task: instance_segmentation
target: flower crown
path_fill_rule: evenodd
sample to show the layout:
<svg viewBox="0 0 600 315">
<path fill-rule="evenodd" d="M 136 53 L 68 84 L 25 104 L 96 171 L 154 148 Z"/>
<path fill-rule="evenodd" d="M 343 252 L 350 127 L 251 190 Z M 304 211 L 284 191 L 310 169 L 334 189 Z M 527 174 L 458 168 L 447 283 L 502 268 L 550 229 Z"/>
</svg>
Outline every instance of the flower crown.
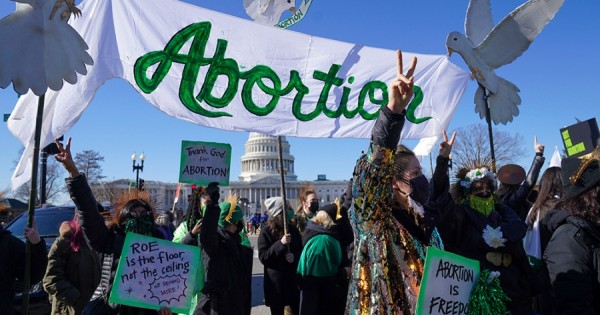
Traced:
<svg viewBox="0 0 600 315">
<path fill-rule="evenodd" d="M 471 185 L 473 182 L 484 178 L 488 178 L 490 180 L 495 184 L 496 182 L 496 177 L 494 173 L 490 171 L 485 167 L 483 167 L 479 168 L 473 169 L 466 173 L 465 178 L 460 180 L 460 185 L 466 189 L 470 189 Z"/>
</svg>

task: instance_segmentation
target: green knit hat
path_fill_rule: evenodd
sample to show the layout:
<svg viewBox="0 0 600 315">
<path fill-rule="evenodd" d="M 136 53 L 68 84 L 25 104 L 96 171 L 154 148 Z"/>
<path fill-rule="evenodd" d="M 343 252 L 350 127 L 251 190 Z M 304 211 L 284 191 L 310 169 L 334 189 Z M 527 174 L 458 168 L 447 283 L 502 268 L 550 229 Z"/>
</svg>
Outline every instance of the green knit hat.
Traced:
<svg viewBox="0 0 600 315">
<path fill-rule="evenodd" d="M 225 228 L 231 224 L 237 224 L 243 217 L 243 213 L 239 205 L 235 203 L 227 202 L 220 202 L 219 206 L 221 210 L 219 219 L 218 224 L 220 227 Z"/>
</svg>

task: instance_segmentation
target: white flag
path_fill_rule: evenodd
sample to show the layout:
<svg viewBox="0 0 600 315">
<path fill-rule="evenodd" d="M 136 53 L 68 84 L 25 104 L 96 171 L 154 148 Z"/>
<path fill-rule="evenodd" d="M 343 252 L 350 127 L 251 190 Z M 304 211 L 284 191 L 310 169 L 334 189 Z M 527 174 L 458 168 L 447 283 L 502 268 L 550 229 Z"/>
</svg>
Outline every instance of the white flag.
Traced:
<svg viewBox="0 0 600 315">
<path fill-rule="evenodd" d="M 41 137 L 41 148 L 71 129 L 90 103 L 97 89 L 111 78 L 124 78 L 151 104 L 168 115 L 204 126 L 226 130 L 301 137 L 339 137 L 368 138 L 381 107 L 387 104 L 387 83 L 396 76 L 396 52 L 325 39 L 260 24 L 205 9 L 175 0 L 83 0 L 80 7 L 83 12 L 93 12 L 70 22 L 88 44 L 95 63 L 86 76 L 80 77 L 77 85 L 65 85 L 60 92 L 49 91 L 46 96 Z M 419 57 L 415 74 L 415 97 L 408 107 L 407 120 L 401 135 L 402 139 L 417 139 L 439 135 L 448 127 L 469 80 L 469 73 L 451 63 L 446 55 L 429 55 L 403 52 L 406 68 L 414 56 Z M 12 189 L 30 180 L 37 98 L 32 93 L 21 96 L 8 122 L 9 130 L 27 147 L 12 177 Z"/>
</svg>

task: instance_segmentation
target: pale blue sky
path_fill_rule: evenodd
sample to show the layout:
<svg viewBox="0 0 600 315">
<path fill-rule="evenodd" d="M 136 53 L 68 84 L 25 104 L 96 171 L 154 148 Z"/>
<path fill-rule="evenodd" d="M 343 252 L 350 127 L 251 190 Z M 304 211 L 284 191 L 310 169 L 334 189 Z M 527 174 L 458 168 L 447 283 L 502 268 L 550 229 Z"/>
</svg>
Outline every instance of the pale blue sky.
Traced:
<svg viewBox="0 0 600 315">
<path fill-rule="evenodd" d="M 559 12 L 523 55 L 514 62 L 497 70 L 497 74 L 516 84 L 521 90 L 522 103 L 519 116 L 507 126 L 493 126 L 498 130 L 521 134 L 525 141 L 525 148 L 533 154 L 533 135 L 546 145 L 547 158 L 551 156 L 555 146 L 563 148 L 558 129 L 576 122 L 574 117 L 584 120 L 595 117 L 599 118 L 600 108 L 597 94 L 600 89 L 598 51 L 600 47 L 600 2 L 589 0 L 565 1 Z M 68 135 L 74 137 L 73 152 L 92 148 L 106 157 L 103 166 L 107 179 L 134 178 L 130 157 L 133 151 L 144 152 L 147 158 L 141 178 L 177 183 L 181 140 L 213 141 L 231 143 L 233 150 L 231 180 L 237 180 L 241 167 L 239 162 L 248 133 L 223 131 L 204 127 L 181 121 L 160 112 L 148 103 L 125 81 L 116 79 L 103 85 L 80 120 Z M 446 54 L 445 37 L 451 31 L 462 31 L 468 0 L 436 0 L 428 1 L 406 0 L 359 1 L 354 0 L 315 0 L 305 19 L 290 29 L 294 31 L 368 46 L 432 54 Z M 369 142 L 364 139 L 305 139 L 288 137 L 295 162 L 296 173 L 301 180 L 315 180 L 318 174 L 326 174 L 329 179 L 350 179 L 356 159 Z M 0 191 L 8 188 L 15 161 L 21 145 L 8 130 L 5 123 L 0 123 Z M 450 130 L 483 122 L 474 112 L 473 97 L 477 84 L 471 80 L 450 126 Z M 192 4 L 247 19 L 240 0 L 187 0 Z M 524 1 L 492 0 L 495 23 Z M 0 114 L 11 113 L 18 97 L 11 87 L 0 91 Z M 0 16 L 4 17 L 14 11 L 14 1 L 0 1 Z M 465 69 L 464 61 L 456 54 L 450 58 L 454 63 Z M 528 157 L 514 162 L 528 167 L 532 158 Z"/>
</svg>

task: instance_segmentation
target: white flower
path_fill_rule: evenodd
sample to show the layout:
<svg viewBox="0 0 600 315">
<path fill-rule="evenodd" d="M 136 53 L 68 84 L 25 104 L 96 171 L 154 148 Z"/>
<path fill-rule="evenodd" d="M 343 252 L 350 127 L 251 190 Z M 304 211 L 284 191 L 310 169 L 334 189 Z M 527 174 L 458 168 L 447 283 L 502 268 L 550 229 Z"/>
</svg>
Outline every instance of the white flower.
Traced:
<svg viewBox="0 0 600 315">
<path fill-rule="evenodd" d="M 473 181 L 476 181 L 486 177 L 493 181 L 494 182 L 496 181 L 496 177 L 494 173 L 490 171 L 485 167 L 481 167 L 483 168 L 473 169 L 471 170 L 466 174 L 464 179 L 460 181 L 460 185 L 468 189 L 469 189 Z"/>
<path fill-rule="evenodd" d="M 483 231 L 483 238 L 487 245 L 488 245 L 493 248 L 498 248 L 503 246 L 506 241 L 506 240 L 507 239 L 503 238 L 503 234 L 500 226 L 496 228 L 495 229 L 488 225 L 487 225 L 485 229 Z"/>
</svg>

